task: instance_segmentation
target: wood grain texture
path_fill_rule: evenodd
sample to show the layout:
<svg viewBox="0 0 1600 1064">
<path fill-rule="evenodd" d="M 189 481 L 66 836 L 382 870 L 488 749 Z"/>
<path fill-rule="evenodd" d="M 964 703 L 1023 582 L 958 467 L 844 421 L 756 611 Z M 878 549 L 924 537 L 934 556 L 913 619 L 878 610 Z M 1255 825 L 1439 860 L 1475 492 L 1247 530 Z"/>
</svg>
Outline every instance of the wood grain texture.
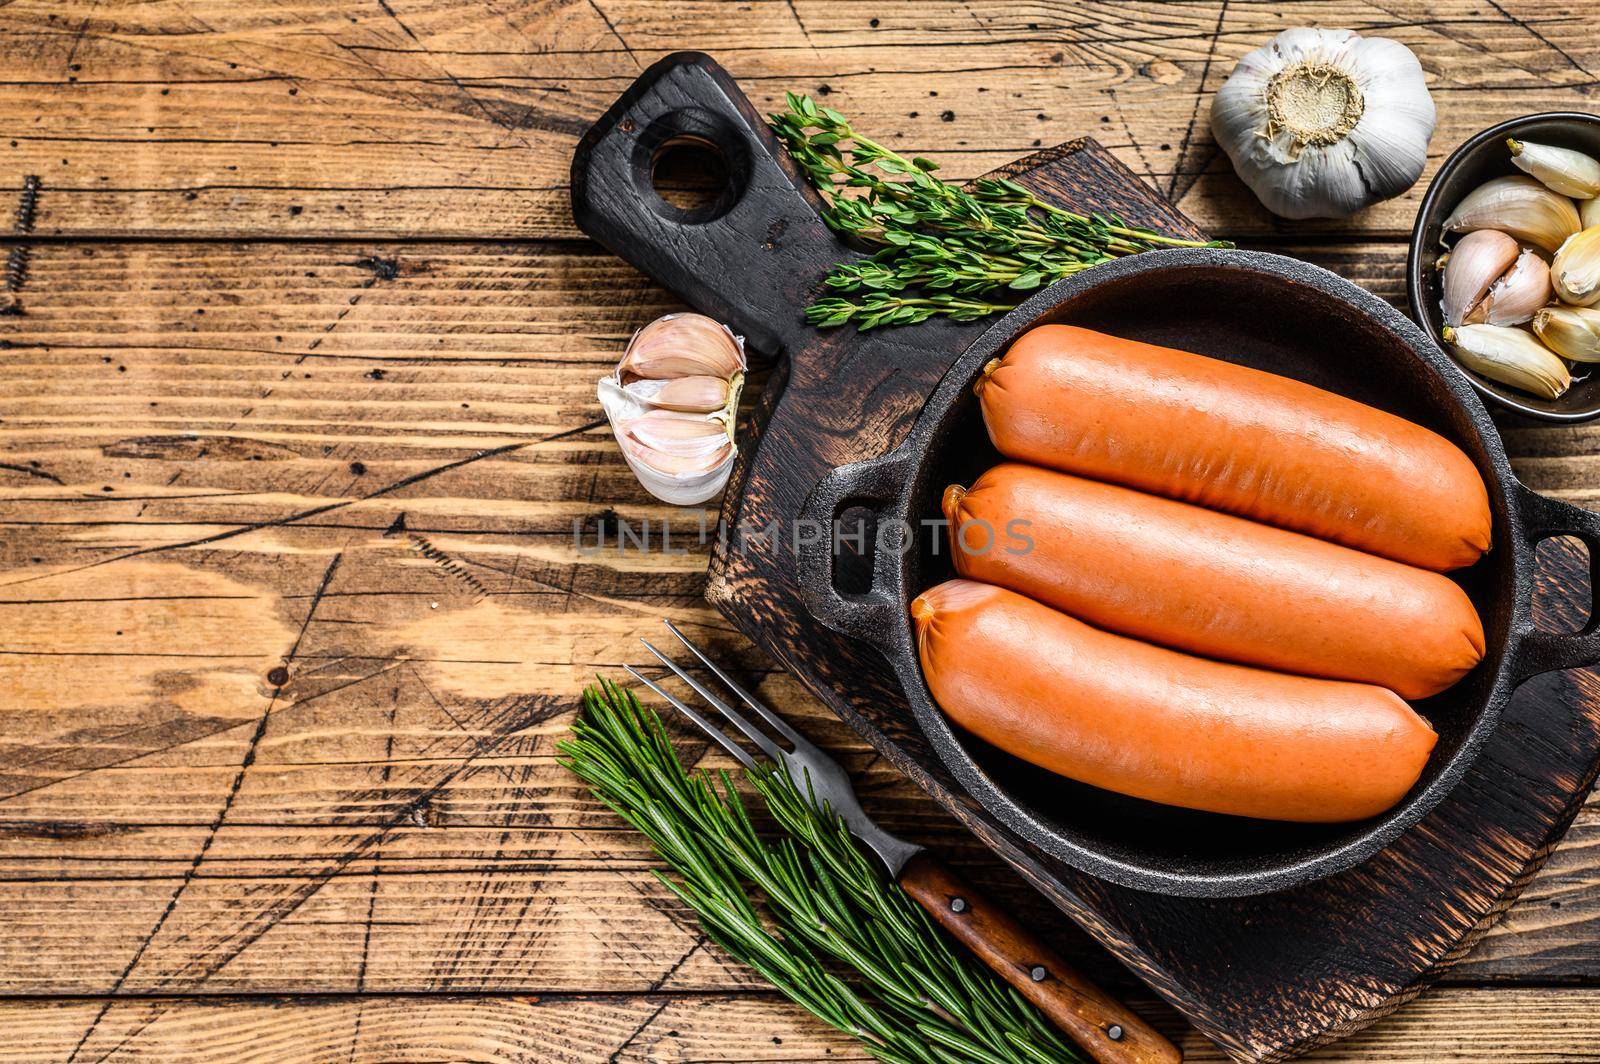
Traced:
<svg viewBox="0 0 1600 1064">
<path fill-rule="evenodd" d="M 965 178 L 1086 132 L 1217 233 L 1322 263 L 1398 302 L 1414 194 L 1343 224 L 1282 227 L 1249 201 L 1210 142 L 1204 104 L 1235 58 L 1286 24 L 1318 22 L 1384 33 L 1419 48 L 1441 113 L 1430 164 L 1471 131 L 1528 110 L 1593 107 L 1600 38 L 1578 5 L 1442 3 L 848 3 L 819 0 L 657 5 L 649 0 L 237 4 L 215 0 L 128 5 L 20 0 L 1 6 L 0 213 L 28 173 L 43 182 L 21 317 L 0 317 L 0 766 L 0 994 L 0 1051 L 2 1059 L 851 1059 L 852 1046 L 768 995 L 696 934 L 686 912 L 651 878 L 646 851 L 557 769 L 551 752 L 586 677 L 639 659 L 634 642 L 666 615 L 693 626 L 744 681 L 844 760 L 885 825 L 936 848 L 1097 979 L 1128 988 L 1122 969 L 703 603 L 707 551 L 696 525 L 641 494 L 607 437 L 591 389 L 634 328 L 677 305 L 662 290 L 578 237 L 567 210 L 566 165 L 581 130 L 657 55 L 690 46 L 716 53 L 763 107 L 807 89 Z M 1600 806 L 1592 802 L 1517 904 L 1437 991 L 1320 1057 L 1331 1060 L 1578 1061 L 1597 1042 L 1591 986 L 1600 983 Z M 1591 506 L 1600 501 L 1600 430 L 1506 426 L 1518 474 L 1534 487 Z M 614 515 L 650 526 L 650 548 L 579 553 L 573 537 L 616 528 Z M 140 994 L 353 994 L 312 999 L 144 997 Z M 1190 1030 L 1189 1059 L 1220 1059 Z M 688 757 L 722 764 L 685 733 Z M 472 998 L 485 990 L 553 996 Z"/>
<path fill-rule="evenodd" d="M 1346 222 L 1285 227 L 1264 213 L 1233 176 L 1208 131 L 1208 101 L 1238 58 L 1290 24 L 1320 24 L 1391 36 L 1419 52 L 1440 114 L 1428 172 L 1454 145 L 1493 122 L 1534 111 L 1593 109 L 1600 45 L 1580 3 L 1450 0 L 1430 4 L 1340 0 L 1286 6 L 1220 0 L 1058 3 L 760 0 L 729 10 L 711 1 L 665 4 L 644 0 L 503 0 L 480 8 L 444 0 L 254 5 L 215 0 L 127 5 L 21 0 L 0 10 L 0 35 L 8 60 L 0 107 L 19 118 L 0 140 L 0 187 L 19 187 L 23 173 L 43 178 L 39 232 L 66 234 L 573 237 L 565 190 L 567 164 L 580 133 L 652 60 L 686 46 L 716 55 L 764 110 L 780 106 L 785 89 L 817 92 L 894 146 L 934 156 L 957 178 L 971 178 L 1035 149 L 1093 131 L 1130 168 L 1173 198 L 1202 228 L 1232 235 L 1354 231 L 1391 236 L 1409 228 L 1421 188 Z"/>
<path fill-rule="evenodd" d="M 203 998 L 117 1001 L 102 1013 L 99 1000 L 0 1001 L 0 1061 L 44 1064 L 77 1055 L 109 1064 L 155 1060 L 168 1064 L 205 1064 L 219 1059 L 241 1064 L 301 1064 L 307 1060 L 373 1064 L 401 1061 L 469 1061 L 478 1064 L 592 1064 L 596 1062 L 850 1062 L 871 1060 L 855 1043 L 769 993 L 705 995 L 653 994 L 514 996 L 486 995 L 364 996 L 258 999 Z M 1600 993 L 1588 987 L 1540 990 L 1440 990 L 1362 1034 L 1306 1058 L 1316 1064 L 1583 1064 L 1600 1060 Z M 1177 1039 L 1189 1064 L 1220 1064 L 1228 1058 L 1167 1012 L 1159 1024 Z M 1158 1002 L 1136 999 L 1138 1007 L 1157 1014 Z M 84 1028 L 93 1020 L 93 1032 L 79 1047 Z"/>
</svg>

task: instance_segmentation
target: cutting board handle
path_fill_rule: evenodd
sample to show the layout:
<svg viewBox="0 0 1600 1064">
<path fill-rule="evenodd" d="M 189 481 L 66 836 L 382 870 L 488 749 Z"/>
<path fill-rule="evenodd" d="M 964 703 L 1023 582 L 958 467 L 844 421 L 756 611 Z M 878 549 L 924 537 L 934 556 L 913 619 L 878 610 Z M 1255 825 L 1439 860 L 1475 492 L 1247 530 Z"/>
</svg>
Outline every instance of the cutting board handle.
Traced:
<svg viewBox="0 0 1600 1064">
<path fill-rule="evenodd" d="M 579 228 L 697 309 L 729 325 L 759 350 L 775 355 L 807 330 L 802 309 L 814 298 L 831 262 L 859 257 L 836 240 L 818 215 L 823 205 L 750 101 L 717 63 L 702 52 L 678 52 L 653 64 L 584 135 L 574 156 L 571 175 L 572 209 Z M 727 171 L 727 182 L 713 202 L 685 209 L 663 200 L 654 187 L 654 168 L 664 151 L 681 144 L 715 151 Z"/>
</svg>

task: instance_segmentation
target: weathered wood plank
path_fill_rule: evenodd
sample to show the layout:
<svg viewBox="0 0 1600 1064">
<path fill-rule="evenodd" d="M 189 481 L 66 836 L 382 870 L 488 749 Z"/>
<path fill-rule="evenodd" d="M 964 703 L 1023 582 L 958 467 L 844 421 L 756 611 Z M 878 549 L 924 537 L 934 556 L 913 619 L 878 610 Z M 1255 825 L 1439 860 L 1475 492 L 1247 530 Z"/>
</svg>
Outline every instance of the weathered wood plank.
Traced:
<svg viewBox="0 0 1600 1064">
<path fill-rule="evenodd" d="M 588 1064 L 593 1061 L 869 1061 L 856 1043 L 771 994 L 751 993 L 735 997 L 655 993 L 637 996 L 533 997 L 437 995 L 248 1000 L 16 1001 L 0 1003 L 0 1060 L 40 1062 L 76 1058 L 115 1062 L 153 1059 L 179 1064 L 300 1062 L 308 1060 L 505 1062 L 509 1064 Z M 1321 1064 L 1430 1064 L 1494 1061 L 1510 1064 L 1579 1064 L 1600 1059 L 1600 991 L 1589 989 L 1526 989 L 1495 991 L 1450 989 L 1435 992 L 1361 1034 L 1303 1059 Z M 1217 1064 L 1226 1058 L 1150 1000 L 1135 1003 L 1176 1039 L 1192 1064 Z"/>
<path fill-rule="evenodd" d="M 1419 191 L 1343 222 L 1286 227 L 1265 214 L 1232 175 L 1208 132 L 1208 100 L 1238 58 L 1289 24 L 1340 26 L 1396 37 L 1419 52 L 1440 109 L 1432 165 L 1473 132 L 1495 121 L 1541 110 L 1593 109 L 1600 46 L 1579 5 L 1345 0 L 1295 5 L 1292 20 L 1275 4 L 1104 2 L 1078 4 L 753 2 L 734 10 L 711 2 L 662 5 L 645 0 L 527 0 L 470 6 L 439 0 L 341 5 L 242 5 L 219 1 L 111 6 L 72 2 L 7 4 L 0 18 L 8 68 L 0 87 L 0 110 L 17 117 L 0 140 L 0 188 L 19 188 L 24 173 L 42 177 L 40 233 L 184 235 L 545 237 L 574 235 L 566 200 L 567 165 L 578 135 L 649 61 L 688 47 L 716 54 L 760 107 L 779 107 L 784 89 L 822 92 L 877 136 L 942 161 L 953 178 L 973 177 L 1034 149 L 1092 132 L 1206 229 L 1228 236 L 1323 231 L 1395 234 L 1409 228 Z"/>
</svg>

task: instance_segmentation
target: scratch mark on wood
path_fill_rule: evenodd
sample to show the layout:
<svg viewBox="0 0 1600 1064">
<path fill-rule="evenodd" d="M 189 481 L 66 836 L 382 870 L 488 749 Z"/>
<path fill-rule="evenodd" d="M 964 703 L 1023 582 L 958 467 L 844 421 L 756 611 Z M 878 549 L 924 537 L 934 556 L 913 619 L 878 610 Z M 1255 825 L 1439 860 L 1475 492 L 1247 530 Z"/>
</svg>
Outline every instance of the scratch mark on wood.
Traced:
<svg viewBox="0 0 1600 1064">
<path fill-rule="evenodd" d="M 0 583 L 0 587 L 17 586 L 91 569 L 140 556 L 209 545 L 264 529 L 289 525 L 390 494 L 415 484 L 486 459 L 513 453 L 541 444 L 578 436 L 608 424 L 603 417 L 574 428 L 563 430 L 530 440 L 522 441 L 484 450 L 402 478 L 366 494 L 310 508 L 280 517 L 240 525 L 224 531 L 186 541 L 138 548 L 79 566 Z"/>
<path fill-rule="evenodd" d="M 187 731 L 174 740 L 152 748 L 140 749 L 133 754 L 104 761 L 94 761 L 94 755 L 100 753 L 103 743 L 80 743 L 69 747 L 70 754 L 87 755 L 81 762 L 64 764 L 65 773 L 0 794 L 0 803 L 83 777 L 108 768 L 115 768 L 243 727 L 252 722 L 227 720 L 220 718 L 186 718 L 177 722 L 169 722 L 159 727 L 159 731 L 171 731 L 173 723 L 204 724 L 199 729 Z M 68 755 L 52 747 L 49 753 L 33 760 L 7 764 L 7 768 L 24 768 L 53 760 L 60 761 Z M 14 778 L 32 778 L 14 772 L 0 776 L 0 786 L 10 784 Z M 134 733 L 151 730 L 137 726 L 113 738 L 125 739 Z"/>
<path fill-rule="evenodd" d="M 0 462 L 0 469 L 8 470 L 52 482 L 58 485 L 65 486 L 64 482 L 60 478 L 41 469 L 22 465 Z"/>
<path fill-rule="evenodd" d="M 221 805 L 197 851 L 165 907 L 113 983 L 106 1000 L 97 1011 L 69 1056 L 68 1064 L 74 1062 L 110 1008 L 112 998 L 119 993 L 178 906 L 212 847 L 254 761 L 274 708 L 287 681 L 286 675 L 283 682 L 278 683 L 249 740 L 244 755 Z M 285 658 L 286 665 L 292 663 L 343 556 L 341 552 L 334 556 L 321 578 L 297 635 Z"/>
<path fill-rule="evenodd" d="M 7 259 L 4 278 L 4 301 L 0 303 L 0 313 L 11 315 L 20 315 L 24 313 L 20 299 L 20 294 L 26 282 L 31 246 L 25 241 L 20 241 L 12 247 Z M 33 233 L 40 180 L 37 175 L 26 175 L 15 214 L 14 233 L 19 237 L 25 237 Z"/>
<path fill-rule="evenodd" d="M 650 988 L 650 992 L 660 991 L 694 954 L 698 952 L 707 941 L 702 935 L 668 968 L 653 982 Z"/>
<path fill-rule="evenodd" d="M 1490 6 L 1511 23 L 1527 33 L 1563 59 L 1574 69 L 1586 77 L 1595 76 L 1564 49 L 1545 36 L 1530 22 L 1522 19 L 1510 13 L 1496 0 L 1488 0 Z"/>
<path fill-rule="evenodd" d="M 395 814 L 356 841 L 348 849 L 287 895 L 273 901 L 266 911 L 253 915 L 249 925 L 223 948 L 194 960 L 201 970 L 187 977 L 193 980 L 186 989 L 197 989 L 284 919 L 293 914 L 350 865 L 455 782 L 477 760 L 509 734 L 536 726 L 568 708 L 563 702 L 540 699 L 516 699 L 504 708 L 500 716 L 484 722 L 485 736 L 472 740 L 464 756 L 444 775 L 398 809 Z M 162 1005 L 124 1039 L 124 1045 L 164 1015 L 168 1006 Z M 159 989 L 168 990 L 178 983 L 179 975 L 165 981 Z M 429 753 L 435 744 L 428 744 L 421 753 Z M 108 1009 L 115 999 L 108 998 L 104 1006 Z"/>
<path fill-rule="evenodd" d="M 373 871 L 369 889 L 363 932 L 362 947 L 356 982 L 356 993 L 365 993 L 379 878 L 379 862 L 382 856 L 380 847 L 375 843 Z M 383 766 L 380 773 L 380 787 L 387 788 L 392 776 L 396 720 L 401 685 L 397 682 L 392 689 L 386 724 Z M 348 1064 L 354 1064 L 359 1043 L 365 1007 L 359 1007 L 353 1026 Z"/>
<path fill-rule="evenodd" d="M 1194 90 L 1194 105 L 1190 120 L 1180 145 L 1167 191 L 1167 198 L 1174 203 L 1178 202 L 1176 191 L 1201 114 L 1202 106 L 1205 99 L 1205 87 L 1215 56 L 1227 14 L 1229 0 L 1222 0 L 1214 29 L 1202 67 L 1198 83 Z"/>
<path fill-rule="evenodd" d="M 413 547 L 420 555 L 436 565 L 449 576 L 467 585 L 475 601 L 489 597 L 490 592 L 461 562 L 437 547 L 423 535 L 412 532 L 409 537 Z"/>
<path fill-rule="evenodd" d="M 80 46 L 86 34 L 87 28 L 92 18 L 94 10 L 100 5 L 98 0 L 91 6 L 90 11 L 79 24 L 76 30 L 64 64 L 65 68 L 70 69 Z"/>
<path fill-rule="evenodd" d="M 612 1053 L 608 1058 L 608 1064 L 617 1064 L 623 1052 L 627 1050 L 645 1029 L 649 1027 L 668 1005 L 669 1001 L 664 1001 L 655 1008 L 626 1038 Z"/>
<path fill-rule="evenodd" d="M 795 0 L 785 0 L 786 5 L 796 25 L 813 52 L 818 51 L 809 31 L 800 16 L 796 7 Z"/>
<path fill-rule="evenodd" d="M 600 6 L 597 0 L 586 0 L 589 6 L 602 21 L 615 39 L 619 43 L 638 69 L 642 71 L 644 67 L 625 38 L 621 35 L 614 23 Z"/>
</svg>

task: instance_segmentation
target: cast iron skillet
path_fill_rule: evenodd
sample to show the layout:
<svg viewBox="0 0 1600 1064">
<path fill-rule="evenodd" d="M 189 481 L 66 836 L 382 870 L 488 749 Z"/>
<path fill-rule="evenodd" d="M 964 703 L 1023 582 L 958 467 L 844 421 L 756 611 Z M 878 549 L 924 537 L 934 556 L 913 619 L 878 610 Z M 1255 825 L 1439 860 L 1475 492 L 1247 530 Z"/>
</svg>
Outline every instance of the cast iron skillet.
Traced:
<svg viewBox="0 0 1600 1064">
<path fill-rule="evenodd" d="M 1588 544 L 1595 587 L 1600 587 L 1600 515 L 1546 498 L 1517 483 L 1487 412 L 1458 372 L 1417 327 L 1382 300 L 1327 271 L 1280 255 L 1176 248 L 1106 263 L 1041 292 L 999 320 L 952 366 L 901 447 L 883 458 L 842 467 L 823 478 L 807 502 L 806 517 L 828 523 L 853 506 L 876 512 L 878 532 L 871 590 L 861 595 L 836 590 L 829 544 L 820 539 L 802 549 L 800 574 L 811 611 L 828 626 L 875 644 L 892 663 L 920 725 L 939 755 L 973 799 L 1027 840 L 1078 869 L 1133 888 L 1189 896 L 1240 896 L 1288 887 L 1346 869 L 1376 852 L 1431 809 L 1463 775 L 1519 682 L 1545 671 L 1600 663 L 1600 637 L 1593 615 L 1581 634 L 1536 632 L 1529 617 L 1535 546 L 1542 538 L 1571 533 Z M 971 386 L 984 364 L 1029 328 L 1042 323 L 1072 323 L 1139 340 L 1190 350 L 1301 379 L 1423 424 L 1457 443 L 1475 461 L 1490 491 L 1495 546 L 1479 564 L 1456 575 L 1484 619 L 1488 648 L 1484 662 L 1451 690 L 1415 705 L 1440 735 L 1420 782 L 1397 806 L 1379 817 L 1345 826 L 1280 824 L 1170 808 L 1081 785 L 1017 760 L 949 724 L 922 679 L 907 607 L 917 593 L 954 575 L 936 528 L 918 526 L 939 516 L 939 496 L 949 482 L 968 483 L 1000 458 L 990 445 Z"/>
</svg>

